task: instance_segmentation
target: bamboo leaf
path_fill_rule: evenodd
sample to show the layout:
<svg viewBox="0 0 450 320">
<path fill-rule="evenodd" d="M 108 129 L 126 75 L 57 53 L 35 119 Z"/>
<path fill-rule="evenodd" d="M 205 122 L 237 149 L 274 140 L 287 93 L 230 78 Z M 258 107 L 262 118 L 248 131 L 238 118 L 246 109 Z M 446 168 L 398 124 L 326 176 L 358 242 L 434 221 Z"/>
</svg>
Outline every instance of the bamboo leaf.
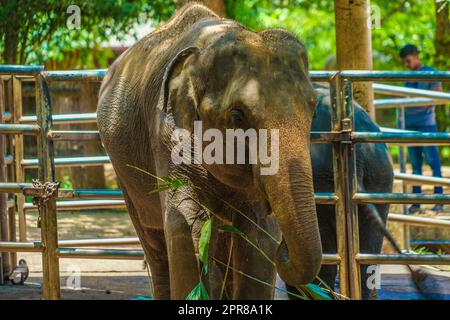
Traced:
<svg viewBox="0 0 450 320">
<path fill-rule="evenodd" d="M 200 291 L 200 296 L 201 300 L 209 300 L 209 295 L 203 283 L 201 282 L 199 283 Z"/>
<path fill-rule="evenodd" d="M 201 283 L 197 284 L 188 295 L 186 298 L 188 300 L 200 300 L 200 289 L 199 287 Z"/>
<path fill-rule="evenodd" d="M 206 220 L 202 227 L 200 235 L 199 244 L 199 257 L 200 261 L 204 264 L 205 270 L 207 270 L 208 264 L 208 253 L 209 245 L 211 234 L 211 224 L 212 218 L 211 218 L 207 220 Z"/>
<path fill-rule="evenodd" d="M 311 295 L 311 297 L 315 300 L 334 300 L 330 297 L 329 297 L 321 287 L 315 284 L 311 283 L 310 283 L 305 286 L 306 291 Z"/>
<path fill-rule="evenodd" d="M 170 182 L 170 186 L 173 191 L 175 191 L 179 188 L 185 185 L 186 185 L 186 181 L 181 179 L 174 179 Z"/>
<path fill-rule="evenodd" d="M 227 232 L 239 234 L 244 234 L 239 229 L 232 225 L 223 225 L 219 227 L 219 229 L 225 232 Z"/>
<path fill-rule="evenodd" d="M 170 189 L 170 186 L 165 184 L 161 184 L 160 186 L 159 184 L 159 187 L 152 190 L 148 193 L 150 195 L 155 193 L 159 193 L 166 190 Z"/>
<path fill-rule="evenodd" d="M 201 282 L 199 282 L 192 290 L 188 295 L 186 298 L 186 300 L 209 300 L 209 296 L 207 291 L 203 283 Z"/>
</svg>

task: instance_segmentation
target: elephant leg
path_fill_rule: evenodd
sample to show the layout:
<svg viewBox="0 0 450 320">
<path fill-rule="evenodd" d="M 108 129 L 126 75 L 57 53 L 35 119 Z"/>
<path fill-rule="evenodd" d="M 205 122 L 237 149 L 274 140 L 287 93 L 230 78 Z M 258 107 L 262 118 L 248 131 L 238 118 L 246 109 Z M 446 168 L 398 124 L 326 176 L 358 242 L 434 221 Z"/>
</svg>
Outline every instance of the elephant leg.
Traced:
<svg viewBox="0 0 450 320">
<path fill-rule="evenodd" d="M 171 291 L 171 299 L 185 299 L 195 286 L 197 286 L 202 278 L 199 266 L 198 255 L 198 242 L 202 226 L 205 220 L 204 213 L 193 200 L 184 195 L 176 194 L 173 196 L 168 196 L 168 202 L 166 206 L 165 219 L 165 231 L 169 263 Z"/>
<path fill-rule="evenodd" d="M 265 253 L 266 257 L 247 241 L 237 234 L 233 234 L 233 266 L 236 271 L 233 272 L 233 299 L 273 299 L 274 293 L 274 287 L 276 276 L 276 271 L 273 262 L 277 248 L 277 244 L 265 234 L 244 218 L 240 214 L 235 214 L 233 218 L 233 225 L 245 234 L 248 240 L 259 247 Z M 260 218 L 252 217 L 263 229 L 274 235 L 278 239 L 278 231 L 275 223 L 272 217 Z M 242 274 L 245 274 L 261 281 L 259 282 Z"/>
<path fill-rule="evenodd" d="M 169 267 L 164 232 L 162 229 L 150 228 L 144 226 L 139 220 L 139 215 L 144 213 L 138 213 L 138 212 L 133 205 L 131 200 L 124 189 L 123 190 L 129 214 L 141 243 L 145 254 L 146 260 L 150 268 L 151 273 L 154 298 L 159 300 L 170 299 Z"/>
</svg>

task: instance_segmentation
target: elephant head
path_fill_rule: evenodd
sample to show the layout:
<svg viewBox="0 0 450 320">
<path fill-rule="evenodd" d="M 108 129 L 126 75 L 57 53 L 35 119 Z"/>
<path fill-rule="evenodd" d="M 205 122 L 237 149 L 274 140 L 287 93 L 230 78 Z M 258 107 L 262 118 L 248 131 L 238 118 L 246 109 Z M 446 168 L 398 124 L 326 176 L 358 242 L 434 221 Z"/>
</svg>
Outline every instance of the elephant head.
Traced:
<svg viewBox="0 0 450 320">
<path fill-rule="evenodd" d="M 207 170 L 219 181 L 234 188 L 249 192 L 269 206 L 279 224 L 283 238 L 276 255 L 277 270 L 282 278 L 291 285 L 303 285 L 313 280 L 320 269 L 322 252 L 315 206 L 309 142 L 310 129 L 316 103 L 315 93 L 308 77 L 308 62 L 305 48 L 293 35 L 281 30 L 271 30 L 255 33 L 241 27 L 233 27 L 214 36 L 209 35 L 209 40 L 197 41 L 198 46 L 183 47 L 167 68 L 163 85 L 164 110 L 173 116 L 173 120 L 177 127 L 193 132 L 194 120 L 202 120 L 203 130 L 214 128 L 224 133 L 227 128 L 278 130 L 279 136 L 278 172 L 271 175 L 261 175 L 262 161 L 252 164 L 204 164 Z"/>
</svg>

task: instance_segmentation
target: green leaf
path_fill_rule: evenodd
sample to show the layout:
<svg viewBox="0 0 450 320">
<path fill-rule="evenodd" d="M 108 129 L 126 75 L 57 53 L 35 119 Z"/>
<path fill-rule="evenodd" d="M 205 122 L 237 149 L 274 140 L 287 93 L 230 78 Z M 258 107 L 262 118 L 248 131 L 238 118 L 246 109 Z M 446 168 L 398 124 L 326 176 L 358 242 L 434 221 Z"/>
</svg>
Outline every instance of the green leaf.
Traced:
<svg viewBox="0 0 450 320">
<path fill-rule="evenodd" d="M 203 283 L 201 281 L 200 283 L 196 285 L 188 295 L 186 298 L 188 300 L 209 300 L 209 296 L 207 291 Z"/>
<path fill-rule="evenodd" d="M 186 185 L 186 181 L 181 179 L 174 179 L 170 182 L 170 186 L 173 191 L 175 191 L 179 188 L 185 185 Z"/>
<path fill-rule="evenodd" d="M 159 187 L 152 190 L 148 193 L 150 195 L 155 193 L 159 193 L 166 190 L 170 189 L 170 186 L 165 184 L 161 184 L 163 185 L 159 185 Z"/>
<path fill-rule="evenodd" d="M 321 287 L 315 284 L 311 283 L 310 283 L 306 285 L 305 288 L 315 301 L 316 300 L 334 300 L 330 297 L 329 297 Z"/>
<path fill-rule="evenodd" d="M 203 264 L 206 270 L 207 270 L 208 264 L 208 258 L 209 260 L 208 253 L 209 245 L 211 234 L 211 226 L 212 218 L 206 220 L 202 227 L 200 235 L 199 244 L 199 258 L 200 260 Z"/>
<path fill-rule="evenodd" d="M 219 227 L 219 230 L 221 230 L 225 232 L 227 232 L 239 234 L 243 234 L 243 232 L 239 230 L 239 229 L 232 225 L 223 225 Z"/>
</svg>

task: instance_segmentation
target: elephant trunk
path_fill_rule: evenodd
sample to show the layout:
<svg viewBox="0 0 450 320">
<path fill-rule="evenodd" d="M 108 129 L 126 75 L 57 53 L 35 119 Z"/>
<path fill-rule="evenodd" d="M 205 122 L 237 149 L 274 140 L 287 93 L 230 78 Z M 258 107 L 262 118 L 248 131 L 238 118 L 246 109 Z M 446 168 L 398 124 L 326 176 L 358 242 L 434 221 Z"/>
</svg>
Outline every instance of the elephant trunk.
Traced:
<svg viewBox="0 0 450 320">
<path fill-rule="evenodd" d="M 281 136 L 280 142 L 290 141 L 289 146 L 280 144 L 280 164 L 278 174 L 271 176 L 261 176 L 261 180 L 271 207 L 280 227 L 283 237 L 282 242 L 277 250 L 276 259 L 277 270 L 282 279 L 291 285 L 296 286 L 304 285 L 312 281 L 317 275 L 321 266 L 322 250 L 315 205 L 309 145 L 309 131 L 304 140 L 298 136 L 293 140 L 288 137 Z M 292 141 L 303 141 L 302 147 L 292 146 Z"/>
</svg>

